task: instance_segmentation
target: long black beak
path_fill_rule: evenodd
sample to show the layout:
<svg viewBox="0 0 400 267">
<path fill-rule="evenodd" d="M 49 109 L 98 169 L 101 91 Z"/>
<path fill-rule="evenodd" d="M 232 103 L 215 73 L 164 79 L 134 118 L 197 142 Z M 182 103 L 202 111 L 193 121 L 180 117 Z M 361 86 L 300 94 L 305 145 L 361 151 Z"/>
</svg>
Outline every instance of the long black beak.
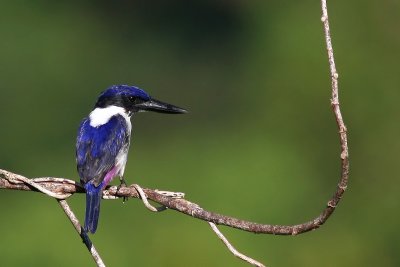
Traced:
<svg viewBox="0 0 400 267">
<path fill-rule="evenodd" d="M 150 99 L 150 100 L 140 103 L 136 104 L 135 107 L 140 111 L 152 111 L 162 113 L 179 114 L 183 113 L 187 113 L 187 110 L 167 103 L 165 103 L 155 99 Z"/>
</svg>

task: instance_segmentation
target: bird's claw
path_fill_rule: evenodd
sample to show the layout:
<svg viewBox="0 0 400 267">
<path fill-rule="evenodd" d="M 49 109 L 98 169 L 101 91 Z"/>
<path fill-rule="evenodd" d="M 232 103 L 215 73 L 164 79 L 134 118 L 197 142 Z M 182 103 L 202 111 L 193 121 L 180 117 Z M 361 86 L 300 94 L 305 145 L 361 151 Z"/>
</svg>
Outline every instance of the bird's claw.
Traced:
<svg viewBox="0 0 400 267">
<path fill-rule="evenodd" d="M 125 179 L 122 177 L 120 177 L 120 185 L 118 185 L 117 190 L 118 192 L 122 187 L 126 187 L 127 185 Z M 128 199 L 129 198 L 125 196 L 121 197 L 123 198 L 123 203 L 125 203 Z"/>
</svg>

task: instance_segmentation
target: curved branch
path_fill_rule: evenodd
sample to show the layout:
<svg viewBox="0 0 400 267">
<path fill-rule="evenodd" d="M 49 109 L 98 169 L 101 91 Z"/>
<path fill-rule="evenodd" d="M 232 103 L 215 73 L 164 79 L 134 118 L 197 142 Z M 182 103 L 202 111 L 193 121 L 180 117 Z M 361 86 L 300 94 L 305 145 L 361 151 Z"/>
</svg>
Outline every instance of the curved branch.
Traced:
<svg viewBox="0 0 400 267">
<path fill-rule="evenodd" d="M 340 139 L 341 149 L 340 159 L 341 161 L 341 177 L 337 186 L 336 190 L 324 209 L 317 217 L 305 223 L 293 225 L 277 225 L 263 224 L 239 219 L 208 211 L 203 209 L 197 204 L 182 198 L 175 198 L 161 194 L 158 190 L 148 189 L 142 189 L 148 198 L 170 209 L 172 209 L 193 217 L 219 225 L 224 225 L 250 232 L 257 233 L 283 235 L 295 235 L 307 232 L 318 228 L 323 225 L 334 211 L 347 188 L 349 172 L 349 157 L 347 139 L 347 130 L 342 117 L 339 104 L 338 81 L 339 76 L 335 66 L 334 56 L 330 33 L 326 0 L 321 0 L 322 14 L 321 20 L 323 23 L 331 77 L 331 89 L 332 93 L 331 104 L 337 125 Z M 46 194 L 58 199 L 60 205 L 64 203 L 61 199 L 66 198 L 75 193 L 83 193 L 84 190 L 80 184 L 68 179 L 58 178 L 43 178 L 29 179 L 19 175 L 0 169 L 0 189 L 9 189 L 31 191 L 38 191 Z M 108 186 L 104 192 L 103 198 L 110 199 L 114 199 L 120 197 L 125 197 L 140 198 L 138 192 L 134 186 L 124 187 Z"/>
<path fill-rule="evenodd" d="M 322 6 L 322 21 L 324 26 L 332 83 L 332 96 L 331 103 L 339 131 L 341 147 L 341 177 L 336 190 L 332 197 L 327 203 L 326 208 L 315 218 L 305 223 L 293 225 L 279 225 L 263 224 L 239 219 L 212 212 L 202 209 L 199 205 L 184 199 L 176 199 L 165 196 L 152 189 L 143 189 L 148 198 L 169 208 L 202 220 L 243 230 L 255 233 L 273 234 L 280 235 L 296 235 L 316 229 L 323 225 L 333 212 L 338 204 L 346 189 L 348 181 L 349 169 L 349 164 L 347 138 L 347 130 L 344 124 L 339 105 L 338 86 L 338 74 L 336 70 L 332 45 L 330 35 L 326 0 L 321 0 Z M 58 194 L 63 194 L 84 193 L 83 189 L 79 184 L 67 179 L 57 178 L 40 178 L 33 181 L 40 184 L 46 189 Z M 26 183 L 14 181 L 18 175 L 0 169 L 0 185 L 0 189 L 13 189 L 35 191 L 39 190 Z M 104 194 L 119 197 L 128 197 L 139 198 L 138 194 L 135 188 L 131 186 L 119 188 L 112 186 L 106 189 Z"/>
</svg>

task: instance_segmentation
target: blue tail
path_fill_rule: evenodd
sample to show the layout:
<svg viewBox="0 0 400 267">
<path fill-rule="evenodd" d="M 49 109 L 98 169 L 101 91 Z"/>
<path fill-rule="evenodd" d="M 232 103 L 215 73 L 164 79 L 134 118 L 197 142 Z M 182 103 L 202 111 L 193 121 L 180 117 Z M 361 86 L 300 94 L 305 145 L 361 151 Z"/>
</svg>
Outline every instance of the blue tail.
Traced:
<svg viewBox="0 0 400 267">
<path fill-rule="evenodd" d="M 85 185 L 86 193 L 86 203 L 85 224 L 84 228 L 86 232 L 88 232 L 95 233 L 97 228 L 99 216 L 100 208 L 100 202 L 102 195 L 102 187 L 100 184 L 97 188 L 91 183 L 90 182 Z"/>
</svg>

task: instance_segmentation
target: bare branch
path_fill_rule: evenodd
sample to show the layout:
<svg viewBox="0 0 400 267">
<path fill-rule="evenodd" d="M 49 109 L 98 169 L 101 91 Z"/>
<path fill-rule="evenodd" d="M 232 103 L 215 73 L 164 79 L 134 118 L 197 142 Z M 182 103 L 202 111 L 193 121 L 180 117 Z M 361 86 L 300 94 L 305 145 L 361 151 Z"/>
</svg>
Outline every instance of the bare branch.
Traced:
<svg viewBox="0 0 400 267">
<path fill-rule="evenodd" d="M 326 208 L 315 218 L 305 223 L 293 225 L 278 225 L 262 224 L 243 220 L 208 211 L 202 209 L 199 205 L 184 199 L 177 199 L 165 196 L 152 189 L 143 189 L 148 198 L 170 209 L 172 209 L 193 217 L 220 225 L 224 225 L 243 230 L 255 233 L 259 233 L 281 235 L 295 235 L 307 232 L 318 228 L 326 222 L 337 206 L 347 187 L 349 171 L 349 164 L 347 138 L 347 130 L 344 124 L 339 105 L 338 88 L 338 75 L 335 67 L 334 58 L 329 29 L 328 12 L 327 14 L 326 0 L 322 0 L 322 21 L 324 25 L 332 82 L 332 98 L 331 102 L 336 120 L 338 126 L 341 146 L 341 153 L 340 157 L 342 165 L 341 170 L 341 177 L 336 190 L 332 197 L 327 203 Z M 79 184 L 67 179 L 41 178 L 31 180 L 36 183 L 40 184 L 42 188 L 49 190 L 57 194 L 62 194 L 84 193 L 83 188 Z M 38 191 L 38 188 L 34 188 L 28 184 L 16 183 L 15 178 L 16 174 L 11 173 L 4 170 L 0 170 L 0 189 L 12 189 L 34 191 Z M 131 186 L 118 188 L 115 185 L 107 188 L 103 195 L 121 197 L 131 197 L 138 198 L 139 196 L 135 188 Z"/>
<path fill-rule="evenodd" d="M 157 208 L 153 206 L 148 202 L 147 197 L 142 188 L 137 184 L 133 184 L 132 186 L 136 189 L 139 194 L 142 201 L 146 208 L 153 212 L 158 212 L 163 211 L 167 209 L 165 206 L 161 206 Z"/>
<path fill-rule="evenodd" d="M 17 186 L 21 185 L 22 186 L 24 185 L 32 187 L 39 191 L 52 197 L 58 199 L 63 199 L 67 198 L 72 195 L 69 193 L 63 193 L 65 194 L 59 193 L 53 193 L 52 190 L 49 190 L 36 183 L 35 181 L 27 178 L 23 176 L 9 172 L 8 174 L 7 172 L 7 180 Z M 46 181 L 54 181 L 57 179 L 53 178 L 51 178 Z M 46 180 L 45 178 L 41 180 Z M 3 171 L 6 172 L 8 171 Z"/>
<path fill-rule="evenodd" d="M 330 212 L 328 216 L 333 212 L 336 206 L 337 206 L 347 187 L 348 182 L 349 170 L 349 156 L 347 140 L 347 129 L 344 123 L 341 113 L 339 101 L 338 80 L 339 75 L 336 69 L 333 48 L 331 39 L 327 4 L 326 0 L 321 0 L 322 14 L 321 20 L 324 27 L 325 37 L 331 76 L 331 86 L 332 94 L 331 103 L 337 124 L 339 131 L 340 140 L 341 146 L 341 152 L 340 156 L 342 165 L 341 178 L 336 191 L 333 197 L 328 203 L 327 212 Z"/>
<path fill-rule="evenodd" d="M 98 267 L 105 267 L 105 265 L 96 249 L 90 240 L 87 234 L 83 229 L 74 213 L 73 213 L 66 200 L 63 200 L 57 199 L 58 202 L 71 222 L 78 233 L 81 237 L 88 250 L 89 250 L 92 256 Z"/>
<path fill-rule="evenodd" d="M 6 178 L 10 184 L 17 187 L 12 189 L 21 189 L 26 190 L 28 189 L 41 192 L 47 195 L 56 199 L 67 216 L 82 239 L 87 248 L 91 254 L 98 267 L 105 267 L 105 266 L 99 254 L 95 248 L 87 234 L 83 229 L 80 224 L 77 218 L 69 206 L 65 199 L 72 195 L 72 193 L 66 193 L 54 192 L 40 184 L 43 183 L 47 186 L 47 183 L 60 183 L 62 184 L 65 183 L 74 186 L 75 182 L 70 180 L 59 178 L 45 178 L 29 179 L 23 176 L 19 175 L 9 172 L 1 170 L 0 177 L 2 176 Z M 0 185 L 2 182 L 0 180 Z"/>
<path fill-rule="evenodd" d="M 211 222 L 208 222 L 212 229 L 221 240 L 226 246 L 231 253 L 235 256 L 247 262 L 252 265 L 259 267 L 266 267 L 263 264 L 241 253 L 234 248 L 227 239 L 219 230 L 215 224 Z"/>
<path fill-rule="evenodd" d="M 336 205 L 331 204 L 339 202 L 342 192 L 340 191 L 343 187 L 339 185 L 338 189 L 339 193 L 336 193 L 328 203 L 327 208 L 318 217 L 311 221 L 301 224 L 289 226 L 283 225 L 276 225 L 262 224 L 243 220 L 208 211 L 203 209 L 197 204 L 184 199 L 177 199 L 160 194 L 157 190 L 142 188 L 148 199 L 152 200 L 166 207 L 199 219 L 221 225 L 224 225 L 243 230 L 255 233 L 273 234 L 282 235 L 294 235 L 306 232 L 317 228 L 322 225 L 333 211 Z M 43 178 L 30 179 L 30 180 L 55 193 L 62 194 L 85 193 L 81 185 L 71 180 L 59 178 L 55 179 Z M 0 189 L 12 189 L 30 191 L 38 191 L 38 189 L 30 186 L 12 182 L 15 180 L 7 178 L 14 177 L 15 174 L 0 169 Z M 116 197 L 120 197 L 141 198 L 137 190 L 132 186 L 126 187 L 108 186 L 103 194 L 108 200 L 111 196 Z"/>
</svg>

